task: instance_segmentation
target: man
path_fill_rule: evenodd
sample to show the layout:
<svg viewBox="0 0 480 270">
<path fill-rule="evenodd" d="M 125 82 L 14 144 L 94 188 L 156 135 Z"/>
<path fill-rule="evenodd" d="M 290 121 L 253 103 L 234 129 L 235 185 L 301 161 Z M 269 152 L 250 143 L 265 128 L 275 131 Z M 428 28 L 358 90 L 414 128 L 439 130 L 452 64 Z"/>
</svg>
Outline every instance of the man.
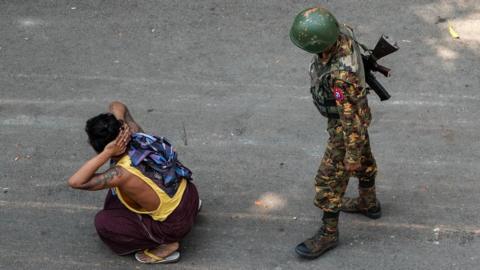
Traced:
<svg viewBox="0 0 480 270">
<path fill-rule="evenodd" d="M 290 32 L 290 38 L 295 45 L 308 52 L 315 54 L 310 68 L 311 82 L 311 91 L 314 103 L 322 115 L 328 119 L 328 128 L 329 138 L 325 153 L 315 178 L 315 187 L 316 193 L 314 204 L 323 210 L 322 226 L 315 235 L 296 246 L 295 251 L 301 256 L 307 258 L 316 258 L 337 245 L 338 241 L 338 219 L 340 211 L 360 213 L 370 218 L 379 218 L 381 214 L 380 204 L 376 197 L 375 186 L 375 178 L 377 170 L 376 163 L 371 151 L 367 129 L 371 120 L 371 114 L 368 104 L 362 58 L 352 30 L 345 25 L 339 25 L 334 16 L 327 10 L 321 7 L 313 7 L 300 12 L 296 17 Z M 356 176 L 359 180 L 359 198 L 343 198 L 350 176 Z"/>
<path fill-rule="evenodd" d="M 67 180 L 72 188 L 92 191 L 104 189 L 109 189 L 103 209 L 95 216 L 95 227 L 101 239 L 117 254 L 124 255 L 135 252 L 135 258 L 141 263 L 169 263 L 179 261 L 179 242 L 191 229 L 199 209 L 200 202 L 196 188 L 191 182 L 191 172 L 177 160 L 175 151 L 165 139 L 142 133 L 142 129 L 133 119 L 127 107 L 119 102 L 112 102 L 109 107 L 110 113 L 99 115 L 88 120 L 86 126 L 86 130 L 91 145 L 98 154 L 89 160 Z M 102 173 L 95 173 L 98 169 L 110 160 L 110 168 Z"/>
</svg>

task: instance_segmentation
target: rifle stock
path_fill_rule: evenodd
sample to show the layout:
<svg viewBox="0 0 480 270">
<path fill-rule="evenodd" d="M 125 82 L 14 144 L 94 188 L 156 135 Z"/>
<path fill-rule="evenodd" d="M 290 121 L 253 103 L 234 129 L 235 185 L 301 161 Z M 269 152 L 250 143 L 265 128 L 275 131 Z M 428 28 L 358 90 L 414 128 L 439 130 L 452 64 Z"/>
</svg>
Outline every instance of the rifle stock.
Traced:
<svg viewBox="0 0 480 270">
<path fill-rule="evenodd" d="M 399 48 L 395 42 L 387 36 L 382 35 L 375 47 L 368 55 L 362 55 L 363 62 L 365 71 L 365 78 L 366 82 L 375 92 L 379 96 L 381 101 L 388 100 L 391 96 L 375 77 L 372 72 L 378 72 L 385 76 L 389 78 L 391 69 L 388 68 L 377 63 L 377 59 L 378 60 L 398 50 Z"/>
</svg>

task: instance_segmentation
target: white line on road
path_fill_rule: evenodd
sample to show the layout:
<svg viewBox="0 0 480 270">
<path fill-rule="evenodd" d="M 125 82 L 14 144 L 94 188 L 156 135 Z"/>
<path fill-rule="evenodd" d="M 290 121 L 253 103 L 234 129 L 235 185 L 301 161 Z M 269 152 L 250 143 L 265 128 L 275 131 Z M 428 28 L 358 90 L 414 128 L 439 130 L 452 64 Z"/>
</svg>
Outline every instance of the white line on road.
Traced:
<svg viewBox="0 0 480 270">
<path fill-rule="evenodd" d="M 360 221 L 356 220 L 351 222 L 353 223 L 365 226 L 374 227 L 379 227 L 403 229 L 424 230 L 430 231 L 435 230 L 446 233 L 453 233 L 464 232 L 476 235 L 480 235 L 480 227 L 473 226 L 453 225 L 440 224 L 432 225 L 408 223 L 394 223 L 374 221 Z M 262 213 L 230 212 L 204 212 L 201 214 L 206 216 L 239 219 L 248 219 L 274 221 L 289 221 L 298 220 L 310 222 L 318 222 L 318 218 L 307 216 L 297 217 L 277 215 Z M 61 209 L 69 211 L 97 211 L 102 209 L 96 206 L 58 203 L 36 202 L 28 201 L 6 201 L 0 200 L 0 206 L 4 207 L 21 208 L 48 209 Z"/>
<path fill-rule="evenodd" d="M 43 99 L 6 99 L 2 98 L 4 99 L 0 99 L 0 105 L 55 105 L 77 105 L 80 103 L 87 103 L 91 104 L 96 103 L 102 103 L 98 99 L 80 98 L 71 99 L 65 100 Z"/>
<path fill-rule="evenodd" d="M 189 85 L 216 86 L 238 87 L 239 85 L 244 86 L 256 87 L 269 89 L 273 88 L 306 89 L 305 87 L 270 83 L 266 84 L 248 83 L 234 83 L 223 81 L 217 81 L 213 80 L 203 81 L 193 79 L 183 78 L 182 80 L 162 79 L 155 79 L 143 77 L 138 77 L 134 78 L 130 77 L 120 77 L 104 75 L 81 75 L 59 74 L 43 74 L 33 73 L 29 74 L 19 73 L 16 74 L 0 73 L 2 75 L 17 78 L 40 79 L 48 79 L 52 80 L 63 79 L 70 79 L 93 80 L 116 81 L 131 83 L 136 84 L 140 83 L 157 84 Z"/>
<path fill-rule="evenodd" d="M 51 80 L 64 79 L 96 80 L 113 81 L 117 81 L 135 84 L 145 83 L 152 84 L 189 85 L 215 86 L 232 87 L 254 87 L 264 89 L 280 88 L 285 89 L 290 89 L 296 91 L 308 91 L 308 86 L 303 86 L 272 83 L 233 83 L 228 81 L 208 80 L 205 81 L 193 79 L 182 80 L 170 79 L 155 79 L 143 77 L 138 77 L 134 78 L 130 77 L 120 77 L 104 75 L 83 75 L 61 74 L 46 74 L 32 73 L 28 74 L 22 73 L 13 74 L 9 73 L 0 73 L 0 75 L 16 78 L 41 79 L 47 79 Z M 428 95 L 423 95 L 429 99 L 425 100 L 412 99 L 396 100 L 392 100 L 388 101 L 388 105 L 417 106 L 459 106 L 451 100 L 463 100 L 467 101 L 476 100 L 480 100 L 480 97 L 464 95 L 449 95 L 439 94 L 432 97 Z M 309 95 L 303 95 L 299 96 L 287 96 L 284 98 L 290 98 L 303 100 L 307 100 L 311 98 Z M 248 94 L 256 95 L 259 93 L 243 93 Z M 411 96 L 404 93 L 400 94 L 396 96 L 402 95 Z M 441 99 L 446 101 L 437 101 Z M 274 95 L 277 97 L 282 95 Z"/>
</svg>

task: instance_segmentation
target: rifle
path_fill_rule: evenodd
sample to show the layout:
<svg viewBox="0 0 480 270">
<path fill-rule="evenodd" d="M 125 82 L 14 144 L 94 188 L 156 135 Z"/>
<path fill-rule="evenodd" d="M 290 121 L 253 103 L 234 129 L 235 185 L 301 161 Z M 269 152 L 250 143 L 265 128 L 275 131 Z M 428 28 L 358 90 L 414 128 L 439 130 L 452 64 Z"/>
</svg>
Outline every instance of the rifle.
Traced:
<svg viewBox="0 0 480 270">
<path fill-rule="evenodd" d="M 385 56 L 390 54 L 398 50 L 399 48 L 396 43 L 396 42 L 389 38 L 388 36 L 382 35 L 378 42 L 373 50 L 365 50 L 369 54 L 362 54 L 362 58 L 364 66 L 365 74 L 365 81 L 375 92 L 379 96 L 381 101 L 388 100 L 391 96 L 387 91 L 380 83 L 372 72 L 379 72 L 385 76 L 389 78 L 391 69 L 388 68 L 377 63 L 377 61 Z"/>
</svg>

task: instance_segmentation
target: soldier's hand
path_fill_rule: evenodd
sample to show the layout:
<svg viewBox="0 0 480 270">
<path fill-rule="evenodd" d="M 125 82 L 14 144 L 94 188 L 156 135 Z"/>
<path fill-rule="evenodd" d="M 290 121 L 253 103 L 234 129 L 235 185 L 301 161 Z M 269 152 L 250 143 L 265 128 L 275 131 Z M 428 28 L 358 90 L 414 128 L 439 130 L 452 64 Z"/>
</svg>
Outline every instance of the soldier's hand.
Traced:
<svg viewBox="0 0 480 270">
<path fill-rule="evenodd" d="M 352 173 L 358 171 L 360 169 L 361 165 L 360 163 L 351 163 L 345 162 L 345 167 L 346 171 L 349 171 L 347 172 Z"/>
</svg>

